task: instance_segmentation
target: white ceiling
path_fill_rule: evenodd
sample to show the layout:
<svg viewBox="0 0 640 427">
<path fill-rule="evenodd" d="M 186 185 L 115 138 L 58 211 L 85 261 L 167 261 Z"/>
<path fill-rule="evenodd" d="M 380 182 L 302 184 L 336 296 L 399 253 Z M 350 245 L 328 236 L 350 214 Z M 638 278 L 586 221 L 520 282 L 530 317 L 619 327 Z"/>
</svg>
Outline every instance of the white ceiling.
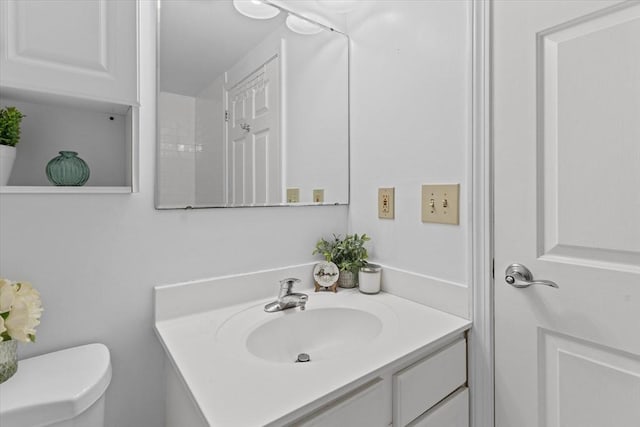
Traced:
<svg viewBox="0 0 640 427">
<path fill-rule="evenodd" d="M 285 22 L 286 14 L 280 13 L 277 17 L 266 20 L 257 20 L 243 16 L 234 9 L 231 0 L 162 0 L 160 16 L 160 90 L 190 96 L 194 96 L 235 63 L 256 43 Z"/>
</svg>

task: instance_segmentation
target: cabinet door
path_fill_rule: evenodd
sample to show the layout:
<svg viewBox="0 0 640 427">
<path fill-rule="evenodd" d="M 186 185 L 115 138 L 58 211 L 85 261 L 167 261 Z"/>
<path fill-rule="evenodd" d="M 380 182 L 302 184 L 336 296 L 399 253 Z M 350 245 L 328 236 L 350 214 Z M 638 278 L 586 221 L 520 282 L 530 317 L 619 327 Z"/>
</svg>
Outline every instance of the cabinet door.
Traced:
<svg viewBox="0 0 640 427">
<path fill-rule="evenodd" d="M 386 382 L 380 378 L 346 395 L 291 425 L 298 427 L 351 427 L 356 426 L 379 427 L 385 427 L 389 425 L 388 412 L 385 407 L 391 406 L 384 389 Z"/>
<path fill-rule="evenodd" d="M 456 342 L 394 375 L 393 381 L 394 393 L 394 426 L 404 426 L 426 411 L 466 382 L 466 339 L 461 339 Z"/>
<path fill-rule="evenodd" d="M 0 86 L 5 87 L 95 99 L 124 104 L 137 104 L 137 0 L 131 0 L 33 0 L 29 1 L 3 0 L 0 4 Z"/>
<path fill-rule="evenodd" d="M 460 390 L 439 404 L 410 424 L 408 427 L 469 427 L 469 405 L 468 388 L 465 387 Z"/>
</svg>

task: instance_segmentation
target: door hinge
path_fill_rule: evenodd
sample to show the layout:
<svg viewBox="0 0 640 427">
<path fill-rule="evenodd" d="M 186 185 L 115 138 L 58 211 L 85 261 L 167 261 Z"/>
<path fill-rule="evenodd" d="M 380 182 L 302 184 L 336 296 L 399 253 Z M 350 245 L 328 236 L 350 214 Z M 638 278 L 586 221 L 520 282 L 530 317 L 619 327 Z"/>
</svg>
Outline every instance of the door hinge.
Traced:
<svg viewBox="0 0 640 427">
<path fill-rule="evenodd" d="M 225 110 L 224 116 L 224 120 L 225 122 L 229 122 L 229 111 L 227 110 Z"/>
<path fill-rule="evenodd" d="M 491 275 L 494 280 L 495 278 L 495 258 L 493 258 L 491 264 Z"/>
</svg>

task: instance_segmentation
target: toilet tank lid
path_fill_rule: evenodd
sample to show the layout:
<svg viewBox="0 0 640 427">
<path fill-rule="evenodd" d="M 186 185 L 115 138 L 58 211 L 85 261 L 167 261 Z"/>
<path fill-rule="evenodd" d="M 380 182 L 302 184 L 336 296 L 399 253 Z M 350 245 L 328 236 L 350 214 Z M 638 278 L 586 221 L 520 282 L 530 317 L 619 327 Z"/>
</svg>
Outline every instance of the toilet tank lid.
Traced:
<svg viewBox="0 0 640 427">
<path fill-rule="evenodd" d="M 103 395 L 111 380 L 111 366 L 109 350 L 104 344 L 94 343 L 50 353 L 19 361 L 18 370 L 14 376 L 0 386 L 0 426 L 36 426 L 73 418 L 86 410 Z"/>
</svg>

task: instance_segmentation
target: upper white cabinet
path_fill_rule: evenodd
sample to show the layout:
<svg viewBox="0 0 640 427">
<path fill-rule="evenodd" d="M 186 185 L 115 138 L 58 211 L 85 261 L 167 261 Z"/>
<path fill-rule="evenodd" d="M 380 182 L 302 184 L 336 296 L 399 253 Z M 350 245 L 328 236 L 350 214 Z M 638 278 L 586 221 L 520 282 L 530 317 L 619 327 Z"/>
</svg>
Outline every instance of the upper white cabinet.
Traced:
<svg viewBox="0 0 640 427">
<path fill-rule="evenodd" d="M 138 111 L 139 106 L 138 27 L 139 4 L 137 0 L 0 0 L 0 106 L 17 106 L 25 115 L 21 128 L 22 133 L 8 185 L 0 187 L 0 193 L 128 193 L 137 191 L 138 171 Z M 81 187 L 53 186 L 46 177 L 45 166 L 61 150 L 78 152 L 80 157 L 87 162 L 91 172 L 86 185 Z"/>
<path fill-rule="evenodd" d="M 77 97 L 128 105 L 138 105 L 137 23 L 138 17 L 138 8 L 136 0 L 2 0 L 0 6 L 0 87 L 10 88 Z"/>
</svg>

